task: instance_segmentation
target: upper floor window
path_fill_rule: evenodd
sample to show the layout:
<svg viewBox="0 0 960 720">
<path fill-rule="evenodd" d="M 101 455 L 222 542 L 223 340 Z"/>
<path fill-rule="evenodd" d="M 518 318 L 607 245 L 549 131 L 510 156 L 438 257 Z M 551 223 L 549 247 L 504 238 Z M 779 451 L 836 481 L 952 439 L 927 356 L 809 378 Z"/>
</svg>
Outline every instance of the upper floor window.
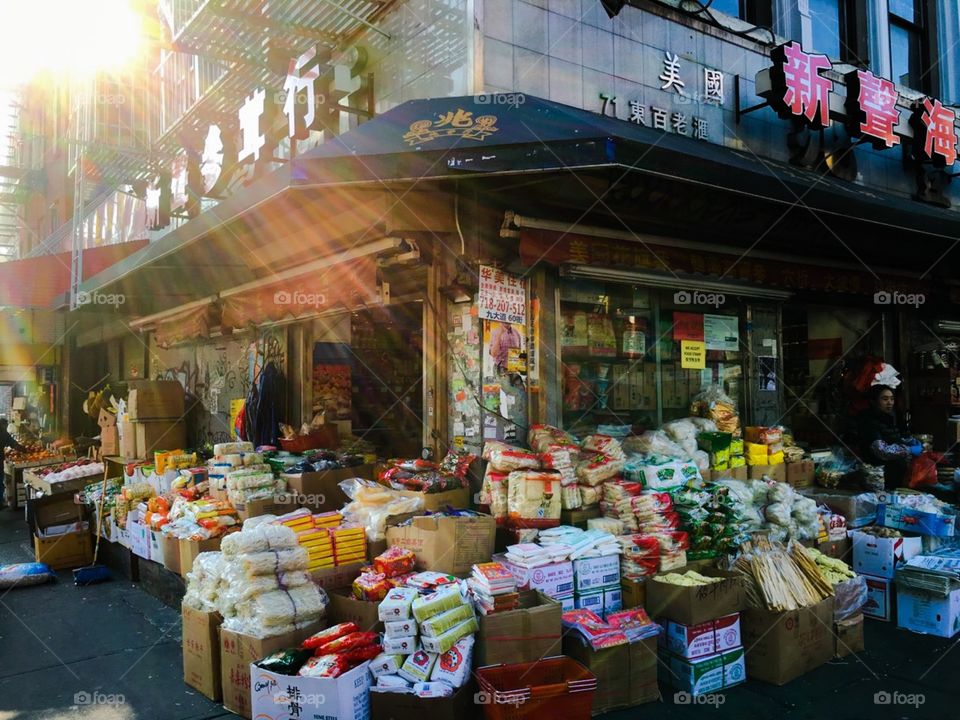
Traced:
<svg viewBox="0 0 960 720">
<path fill-rule="evenodd" d="M 920 0 L 888 0 L 891 65 L 891 74 L 894 81 L 916 90 L 929 91 L 929 86 L 924 59 L 926 52 L 926 25 L 923 4 Z"/>
<path fill-rule="evenodd" d="M 810 17 L 812 46 L 815 51 L 859 67 L 869 67 L 867 49 L 866 0 L 809 0 L 808 4 Z"/>
<path fill-rule="evenodd" d="M 733 17 L 737 17 L 754 24 L 769 27 L 772 23 L 772 14 L 771 10 L 772 0 L 714 0 L 709 6 L 709 10 L 721 12 Z"/>
</svg>

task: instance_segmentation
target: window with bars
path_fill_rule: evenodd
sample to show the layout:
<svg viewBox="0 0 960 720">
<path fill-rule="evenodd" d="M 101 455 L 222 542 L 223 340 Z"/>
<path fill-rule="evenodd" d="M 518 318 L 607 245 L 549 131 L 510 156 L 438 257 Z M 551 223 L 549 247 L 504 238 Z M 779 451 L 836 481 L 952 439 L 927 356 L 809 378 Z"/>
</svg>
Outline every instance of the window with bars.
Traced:
<svg viewBox="0 0 960 720">
<path fill-rule="evenodd" d="M 888 0 L 888 9 L 891 73 L 893 80 L 907 87 L 925 92 L 932 92 L 931 83 L 927 72 L 929 51 L 925 5 L 921 0 Z"/>
</svg>

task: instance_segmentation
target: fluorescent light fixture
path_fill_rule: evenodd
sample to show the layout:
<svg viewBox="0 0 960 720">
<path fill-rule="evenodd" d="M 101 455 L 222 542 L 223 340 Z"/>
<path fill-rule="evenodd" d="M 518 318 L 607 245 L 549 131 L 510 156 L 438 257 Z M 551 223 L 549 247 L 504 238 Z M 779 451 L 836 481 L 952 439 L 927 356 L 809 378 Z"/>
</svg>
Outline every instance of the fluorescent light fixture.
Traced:
<svg viewBox="0 0 960 720">
<path fill-rule="evenodd" d="M 960 334 L 960 321 L 941 320 L 937 324 L 938 329 L 945 332 L 957 333 Z"/>
<path fill-rule="evenodd" d="M 637 272 L 579 265 L 568 265 L 561 268 L 561 275 L 565 277 L 628 283 L 675 290 L 691 290 L 721 293 L 770 300 L 786 300 L 793 296 L 791 292 L 721 281 L 713 281 L 705 279 L 646 272 Z"/>
</svg>

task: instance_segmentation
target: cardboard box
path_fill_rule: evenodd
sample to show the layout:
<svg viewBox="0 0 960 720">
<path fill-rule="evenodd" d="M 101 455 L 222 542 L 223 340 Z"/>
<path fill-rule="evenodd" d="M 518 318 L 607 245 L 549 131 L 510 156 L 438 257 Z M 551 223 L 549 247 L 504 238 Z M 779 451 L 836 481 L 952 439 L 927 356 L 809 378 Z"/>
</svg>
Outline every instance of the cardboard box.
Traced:
<svg viewBox="0 0 960 720">
<path fill-rule="evenodd" d="M 356 599 L 348 588 L 339 588 L 328 592 L 330 603 L 328 609 L 329 625 L 333 625 L 351 621 L 357 624 L 361 631 L 383 632 L 383 625 L 378 616 L 378 607 L 379 603 L 375 602 Z"/>
<path fill-rule="evenodd" d="M 922 535 L 941 537 L 953 537 L 956 533 L 957 515 L 922 512 L 900 504 L 881 504 L 877 507 L 877 524 L 884 527 L 893 528 Z"/>
<path fill-rule="evenodd" d="M 604 613 L 604 593 L 601 589 L 600 591 L 581 594 L 575 594 L 574 599 L 574 606 L 578 609 L 586 609 L 591 611 L 602 617 Z"/>
<path fill-rule="evenodd" d="M 622 593 L 619 587 L 611 589 L 609 588 L 603 591 L 603 616 L 612 613 L 617 612 L 623 609 L 622 598 Z"/>
<path fill-rule="evenodd" d="M 744 648 L 738 647 L 722 652 L 691 660 L 675 655 L 669 655 L 664 659 L 668 664 L 671 685 L 677 690 L 686 692 L 693 696 L 698 696 L 729 688 L 744 682 L 747 674 Z"/>
<path fill-rule="evenodd" d="M 504 564 L 515 577 L 518 590 L 534 590 L 542 592 L 551 597 L 560 597 L 570 595 L 574 592 L 574 574 L 573 563 L 569 561 L 559 562 L 533 568 L 527 568 L 510 563 L 501 555 L 496 555 L 493 559 Z"/>
<path fill-rule="evenodd" d="M 950 639 L 960 631 L 960 589 L 954 589 L 945 597 L 902 586 L 897 590 L 897 613 L 898 627 L 918 633 L 929 634 Z"/>
<path fill-rule="evenodd" d="M 413 551 L 416 555 L 416 570 L 426 570 L 462 576 L 469 575 L 474 564 L 488 562 L 494 551 L 496 531 L 496 521 L 490 514 L 466 517 L 415 516 L 402 526 L 388 526 L 386 530 L 386 541 L 388 546 L 400 546 Z"/>
<path fill-rule="evenodd" d="M 208 552 L 219 551 L 222 538 L 217 538 L 201 541 L 195 541 L 184 539 L 179 540 L 180 574 L 185 577 L 192 569 L 193 562 L 197 556 L 202 552 Z"/>
<path fill-rule="evenodd" d="M 453 697 L 443 698 L 421 698 L 407 694 L 370 692 L 370 717 L 375 719 L 408 720 L 472 720 L 477 710 L 475 699 L 478 687 L 472 682 L 467 682 L 453 693 Z"/>
<path fill-rule="evenodd" d="M 317 621 L 306 628 L 283 635 L 261 639 L 228 630 L 221 626 L 219 632 L 221 683 L 224 707 L 231 712 L 249 719 L 252 711 L 251 702 L 252 688 L 250 667 L 252 663 L 275 651 L 285 648 L 298 646 L 301 641 L 323 628 L 323 623 Z"/>
<path fill-rule="evenodd" d="M 573 562 L 574 582 L 574 591 L 580 593 L 587 593 L 598 589 L 619 586 L 620 578 L 620 560 L 618 555 L 580 559 Z"/>
<path fill-rule="evenodd" d="M 476 659 L 473 666 L 534 662 L 542 658 L 561 654 L 562 626 L 561 622 L 562 608 L 559 602 L 541 592 L 521 592 L 519 609 L 485 616 L 479 615 L 479 630 L 474 648 Z"/>
<path fill-rule="evenodd" d="M 598 504 L 588 508 L 573 510 L 561 510 L 561 524 L 564 525 L 580 527 L 582 529 L 586 529 L 588 520 L 601 517 L 601 512 Z"/>
<path fill-rule="evenodd" d="M 758 465 L 748 465 L 748 479 L 761 479 L 765 477 L 778 482 L 786 482 L 786 464 L 781 463 L 773 465 L 766 464 Z"/>
<path fill-rule="evenodd" d="M 835 647 L 834 658 L 842 658 L 865 650 L 864 631 L 864 617 L 861 613 L 834 624 Z"/>
<path fill-rule="evenodd" d="M 621 590 L 622 604 L 624 609 L 631 609 L 637 607 L 644 607 L 646 599 L 646 581 L 621 578 L 620 586 Z"/>
<path fill-rule="evenodd" d="M 864 616 L 883 621 L 891 621 L 893 616 L 894 592 L 895 590 L 892 579 L 880 577 L 865 576 L 867 588 L 867 599 L 862 610 Z"/>
<path fill-rule="evenodd" d="M 594 650 L 576 635 L 570 634 L 564 638 L 563 652 L 589 669 L 598 678 L 591 714 L 596 715 L 616 709 L 630 707 L 658 700 L 660 695 L 657 679 L 658 657 L 656 638 L 650 638 L 634 643 L 598 650 Z"/>
<path fill-rule="evenodd" d="M 576 608 L 576 601 L 575 596 L 571 594 L 567 596 L 552 598 L 561 604 L 562 612 L 567 612 Z"/>
<path fill-rule="evenodd" d="M 795 487 L 809 487 L 814 485 L 815 476 L 813 460 L 807 459 L 797 462 L 787 463 L 785 467 L 786 477 L 786 482 Z"/>
<path fill-rule="evenodd" d="M 92 563 L 93 551 L 92 536 L 89 530 L 78 530 L 48 537 L 41 537 L 39 532 L 53 526 L 70 524 L 83 520 L 82 508 L 74 503 L 72 493 L 45 496 L 31 501 L 29 510 L 34 541 L 35 561 L 45 563 L 55 570 L 78 568 Z"/>
<path fill-rule="evenodd" d="M 13 398 L 11 409 L 19 411 L 26 410 L 27 406 L 27 398 L 23 396 Z"/>
<path fill-rule="evenodd" d="M 288 494 L 277 494 L 275 497 L 253 500 L 246 503 L 234 503 L 233 505 L 240 519 L 244 521 L 250 518 L 269 514 L 276 515 L 283 515 L 298 509 L 298 505 L 287 502 Z"/>
<path fill-rule="evenodd" d="M 888 578 L 894 578 L 897 562 L 908 560 L 922 551 L 922 538 L 880 538 L 870 534 L 855 531 L 852 536 L 853 550 L 853 564 L 852 569 L 859 574 Z"/>
<path fill-rule="evenodd" d="M 743 644 L 746 649 L 746 671 L 750 678 L 778 685 L 782 685 L 828 662 L 834 655 L 833 617 L 834 599 L 830 597 L 813 607 L 780 613 L 750 607 L 741 613 L 741 627 Z"/>
<path fill-rule="evenodd" d="M 876 522 L 877 506 L 876 495 L 872 493 L 858 492 L 836 489 L 818 489 L 803 489 L 802 494 L 812 498 L 820 505 L 825 505 L 833 512 L 846 517 L 848 528 L 862 527 Z"/>
<path fill-rule="evenodd" d="M 286 474 L 281 475 L 287 482 L 290 493 L 298 495 L 295 499 L 295 506 L 308 508 L 315 513 L 339 510 L 350 501 L 339 486 L 340 482 L 354 478 L 373 480 L 375 476 L 374 467 L 371 463 L 355 467 L 303 473 L 298 475 Z"/>
<path fill-rule="evenodd" d="M 115 426 L 102 428 L 100 433 L 101 441 L 100 449 L 102 457 L 115 456 L 119 454 L 120 450 L 119 429 Z"/>
<path fill-rule="evenodd" d="M 664 632 L 659 636 L 663 645 L 671 654 L 687 659 L 696 659 L 721 653 L 742 646 L 739 612 L 721 618 L 690 626 L 668 620 L 661 622 Z"/>
<path fill-rule="evenodd" d="M 157 530 L 149 530 L 150 540 L 150 560 L 160 564 L 164 564 L 164 545 L 163 536 L 161 532 Z"/>
<path fill-rule="evenodd" d="M 408 497 L 419 497 L 423 499 L 423 509 L 427 511 L 434 512 L 449 506 L 455 508 L 470 508 L 470 492 L 469 488 L 461 488 L 459 489 L 451 490 L 438 493 L 423 493 L 412 491 L 399 491 L 401 495 Z"/>
<path fill-rule="evenodd" d="M 280 675 L 260 668 L 251 663 L 248 668 L 251 679 L 251 709 L 253 716 L 259 720 L 285 720 L 292 717 L 311 718 L 322 718 L 326 720 L 371 720 L 368 663 L 366 662 L 336 678 L 323 678 Z M 298 708 L 295 712 L 290 711 L 292 706 Z"/>
<path fill-rule="evenodd" d="M 97 423 L 100 428 L 104 429 L 117 426 L 117 415 L 102 407 L 99 414 Z"/>
<path fill-rule="evenodd" d="M 706 575 L 725 578 L 722 582 L 692 587 L 679 586 L 661 582 L 654 576 L 646 581 L 646 603 L 645 608 L 651 617 L 657 619 L 663 618 L 687 625 L 695 625 L 741 611 L 745 606 L 745 597 L 742 581 L 737 574 L 712 568 L 705 568 L 699 571 Z M 685 569 L 675 571 L 682 574 Z"/>
<path fill-rule="evenodd" d="M 163 547 L 162 554 L 164 567 L 169 571 L 182 576 L 181 569 L 180 540 L 172 535 L 161 533 L 160 541 Z"/>
<path fill-rule="evenodd" d="M 148 527 L 141 522 L 130 520 L 128 517 L 127 530 L 130 536 L 130 549 L 133 554 L 146 560 L 150 560 L 150 531 Z"/>
<path fill-rule="evenodd" d="M 137 422 L 158 420 L 181 419 L 184 414 L 184 389 L 179 381 L 156 381 L 140 380 L 130 382 L 127 404 L 127 410 L 130 420 Z"/>
<path fill-rule="evenodd" d="M 136 451 L 138 457 L 151 457 L 155 451 L 169 450 L 183 448 L 186 443 L 186 427 L 184 422 L 177 421 L 161 420 L 163 421 L 137 422 L 133 424 L 136 440 Z"/>
<path fill-rule="evenodd" d="M 316 570 L 311 572 L 310 575 L 314 583 L 324 590 L 328 591 L 340 588 L 350 588 L 354 579 L 356 579 L 360 573 L 361 568 L 365 566 L 366 562 L 357 562 L 324 569 Z"/>
<path fill-rule="evenodd" d="M 824 542 L 818 542 L 815 547 L 821 552 L 829 557 L 843 560 L 852 565 L 852 551 L 853 546 L 850 538 L 847 537 L 841 540 L 828 540 Z"/>
<path fill-rule="evenodd" d="M 222 619 L 218 612 L 206 613 L 182 604 L 182 641 L 184 682 L 215 702 L 219 701 L 222 697 L 220 662 L 220 643 L 218 637 L 218 632 Z"/>
</svg>

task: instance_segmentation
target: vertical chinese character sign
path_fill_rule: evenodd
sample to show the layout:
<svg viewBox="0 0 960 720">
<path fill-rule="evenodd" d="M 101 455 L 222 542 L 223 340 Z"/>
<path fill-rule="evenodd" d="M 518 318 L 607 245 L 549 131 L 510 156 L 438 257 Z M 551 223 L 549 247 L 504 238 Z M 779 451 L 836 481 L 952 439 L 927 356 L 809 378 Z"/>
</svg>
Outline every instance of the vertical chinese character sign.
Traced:
<svg viewBox="0 0 960 720">
<path fill-rule="evenodd" d="M 770 53 L 774 64 L 770 73 L 772 88 L 765 96 L 780 117 L 801 119 L 812 128 L 826 128 L 829 124 L 829 103 L 834 84 L 832 80 L 820 73 L 832 69 L 832 64 L 826 55 L 806 53 L 798 43 L 790 42 L 776 48 Z"/>
<path fill-rule="evenodd" d="M 489 266 L 480 266 L 479 303 L 479 318 L 522 325 L 526 324 L 526 296 L 524 283 L 522 279 Z"/>
</svg>

